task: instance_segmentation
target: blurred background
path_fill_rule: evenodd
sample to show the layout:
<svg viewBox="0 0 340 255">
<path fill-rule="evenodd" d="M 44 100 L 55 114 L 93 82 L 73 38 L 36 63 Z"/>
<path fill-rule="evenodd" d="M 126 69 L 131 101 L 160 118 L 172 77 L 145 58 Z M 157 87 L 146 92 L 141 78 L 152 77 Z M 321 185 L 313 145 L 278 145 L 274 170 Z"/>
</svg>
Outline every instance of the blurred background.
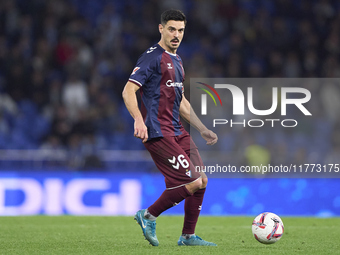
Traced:
<svg viewBox="0 0 340 255">
<path fill-rule="evenodd" d="M 127 1 L 53 0 L 0 0 L 0 160 L 1 188 L 4 199 L 0 199 L 0 214 L 71 213 L 78 214 L 131 214 L 134 210 L 151 202 L 164 187 L 157 170 L 141 142 L 133 136 L 133 122 L 121 98 L 121 93 L 140 54 L 159 40 L 158 26 L 161 12 L 170 8 L 180 9 L 186 14 L 188 21 L 183 42 L 178 51 L 183 60 L 188 88 L 191 77 L 226 77 L 249 78 L 261 77 L 284 78 L 340 78 L 340 2 L 328 0 L 265 0 L 255 1 L 245 0 L 207 1 L 201 0 Z M 215 180 L 231 188 L 222 192 L 222 201 L 211 202 L 203 213 L 212 214 L 255 214 L 259 211 L 273 209 L 277 213 L 294 214 L 295 203 L 306 204 L 301 210 L 300 215 L 340 215 L 340 197 L 337 180 L 291 180 L 254 180 Z M 278 156 L 291 152 L 289 161 L 304 162 L 317 156 L 323 162 L 339 160 L 340 154 L 339 110 L 340 86 L 331 85 L 317 88 L 313 93 L 320 97 L 315 108 L 321 108 L 329 115 L 324 126 L 315 128 L 315 133 L 307 134 L 297 128 L 289 137 L 273 137 L 271 141 L 279 141 L 279 145 L 268 142 L 261 144 L 261 136 L 257 142 L 267 150 L 275 149 Z M 271 187 L 279 187 L 276 192 L 286 197 L 290 210 L 261 203 L 261 198 L 270 195 Z M 222 141 L 231 154 L 237 150 L 247 157 L 244 145 L 249 138 L 239 133 L 235 144 L 227 134 Z M 72 187 L 83 190 L 85 195 L 74 198 L 82 201 L 83 209 L 67 209 L 74 201 L 65 202 L 63 192 L 72 191 Z M 140 195 L 131 208 L 121 211 L 112 208 L 134 190 Z M 313 196 L 324 200 L 324 206 L 312 205 Z M 29 200 L 37 200 L 35 210 L 26 208 Z M 314 114 L 315 122 L 324 116 Z M 323 193 L 317 193 L 318 187 L 324 187 Z M 79 180 L 85 183 L 72 184 L 68 183 Z M 296 146 L 294 151 L 290 150 L 293 141 Z M 41 192 L 40 200 L 33 195 Z"/>
</svg>

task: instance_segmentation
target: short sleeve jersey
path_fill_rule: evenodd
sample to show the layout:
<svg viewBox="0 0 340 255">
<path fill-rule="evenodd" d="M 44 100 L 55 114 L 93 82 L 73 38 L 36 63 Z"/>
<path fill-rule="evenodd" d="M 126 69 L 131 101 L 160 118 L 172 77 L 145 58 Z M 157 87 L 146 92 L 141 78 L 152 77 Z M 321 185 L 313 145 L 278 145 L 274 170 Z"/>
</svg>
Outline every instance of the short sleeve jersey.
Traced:
<svg viewBox="0 0 340 255">
<path fill-rule="evenodd" d="M 185 131 L 180 121 L 179 110 L 184 90 L 183 83 L 185 76 L 181 58 L 177 54 L 173 54 L 164 50 L 159 44 L 155 44 L 143 53 L 139 58 L 129 80 L 139 86 L 140 86 L 141 100 L 141 111 L 146 127 L 147 125 L 149 139 L 167 136 L 176 136 L 181 135 Z"/>
</svg>

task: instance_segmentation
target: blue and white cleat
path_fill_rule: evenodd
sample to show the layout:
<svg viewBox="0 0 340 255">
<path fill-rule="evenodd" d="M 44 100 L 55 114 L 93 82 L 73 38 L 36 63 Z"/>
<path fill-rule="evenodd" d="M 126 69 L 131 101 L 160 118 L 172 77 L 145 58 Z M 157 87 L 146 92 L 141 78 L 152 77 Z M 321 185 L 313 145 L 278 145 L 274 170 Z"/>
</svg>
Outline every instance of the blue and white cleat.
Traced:
<svg viewBox="0 0 340 255">
<path fill-rule="evenodd" d="M 143 234 L 146 240 L 148 240 L 150 244 L 154 246 L 158 246 L 159 244 L 159 242 L 156 235 L 156 222 L 154 221 L 149 220 L 144 217 L 145 209 L 137 211 L 137 212 L 134 217 L 134 218 L 141 227 L 143 232 Z"/>
<path fill-rule="evenodd" d="M 194 235 L 187 239 L 182 236 L 181 235 L 178 241 L 178 245 L 181 246 L 218 246 L 214 243 L 210 242 L 204 240 L 198 236 L 196 235 Z"/>
</svg>

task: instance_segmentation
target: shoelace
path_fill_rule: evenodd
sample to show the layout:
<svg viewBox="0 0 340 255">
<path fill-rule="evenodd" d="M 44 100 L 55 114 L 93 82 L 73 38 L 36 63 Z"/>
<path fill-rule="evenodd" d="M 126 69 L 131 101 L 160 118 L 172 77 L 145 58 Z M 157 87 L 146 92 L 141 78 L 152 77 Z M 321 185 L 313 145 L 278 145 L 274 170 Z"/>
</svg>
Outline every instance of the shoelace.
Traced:
<svg viewBox="0 0 340 255">
<path fill-rule="evenodd" d="M 152 235 L 155 235 L 156 223 L 157 222 L 149 222 L 146 224 L 150 225 Z"/>
<path fill-rule="evenodd" d="M 205 243 L 210 245 L 211 243 L 207 241 L 203 240 L 203 239 L 196 235 L 195 239 L 197 239 L 204 242 Z"/>
</svg>

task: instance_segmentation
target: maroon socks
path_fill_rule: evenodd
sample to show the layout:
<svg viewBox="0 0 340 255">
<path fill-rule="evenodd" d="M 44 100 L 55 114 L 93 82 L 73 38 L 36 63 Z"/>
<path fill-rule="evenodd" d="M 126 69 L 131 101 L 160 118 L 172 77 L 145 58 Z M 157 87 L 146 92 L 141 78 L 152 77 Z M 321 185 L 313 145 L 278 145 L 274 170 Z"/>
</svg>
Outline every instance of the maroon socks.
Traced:
<svg viewBox="0 0 340 255">
<path fill-rule="evenodd" d="M 161 213 L 175 205 L 179 203 L 183 200 L 187 198 L 195 196 L 196 193 L 200 191 L 199 189 L 193 196 L 190 192 L 189 192 L 185 186 L 182 186 L 178 188 L 165 190 L 162 194 L 155 202 L 155 203 L 148 208 L 148 212 L 153 216 L 158 217 Z M 203 198 L 203 195 L 200 203 L 201 205 Z M 187 202 L 186 200 L 185 205 L 186 209 Z M 199 212 L 198 212 L 197 217 L 198 219 L 198 216 Z M 185 213 L 187 210 L 185 209 Z"/>
<path fill-rule="evenodd" d="M 155 203 L 147 209 L 147 214 L 151 214 L 151 216 L 157 217 L 163 212 L 175 205 L 176 205 L 185 199 L 185 203 L 184 208 L 185 212 L 184 223 L 182 233 L 190 235 L 195 233 L 195 229 L 201 209 L 202 204 L 204 195 L 206 189 L 200 189 L 193 194 L 193 195 L 187 190 L 185 186 L 169 190 L 165 190 Z"/>
<path fill-rule="evenodd" d="M 185 234 L 193 234 L 195 233 L 195 229 L 201 209 L 202 204 L 204 195 L 206 189 L 204 188 L 205 189 L 200 189 L 197 191 L 191 196 L 186 198 L 185 201 L 185 207 L 184 205 L 185 212 L 184 223 L 182 233 Z"/>
</svg>

